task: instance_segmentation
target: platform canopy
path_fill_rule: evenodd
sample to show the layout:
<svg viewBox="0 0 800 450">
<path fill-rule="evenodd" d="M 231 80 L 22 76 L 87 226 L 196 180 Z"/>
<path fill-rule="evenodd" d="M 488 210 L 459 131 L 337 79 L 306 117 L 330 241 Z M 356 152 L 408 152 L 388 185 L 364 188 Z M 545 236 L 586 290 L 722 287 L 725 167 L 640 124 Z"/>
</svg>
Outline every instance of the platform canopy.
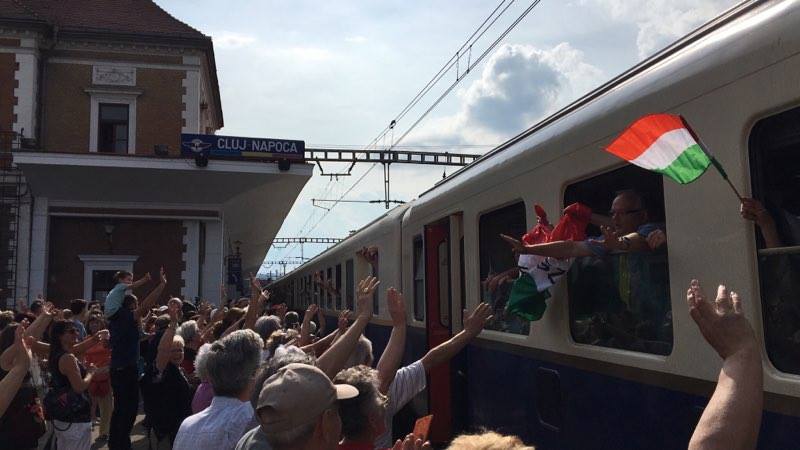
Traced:
<svg viewBox="0 0 800 450">
<path fill-rule="evenodd" d="M 198 211 L 198 215 L 208 217 L 213 214 L 223 221 L 227 243 L 241 241 L 242 269 L 256 271 L 260 266 L 272 241 L 302 189 L 313 174 L 313 165 L 305 163 L 293 163 L 287 171 L 281 171 L 275 163 L 256 161 L 209 160 L 207 167 L 198 167 L 192 159 L 89 153 L 20 152 L 13 153 L 15 163 L 22 171 L 34 196 L 47 198 L 51 203 L 81 207 L 88 211 L 106 211 L 112 215 L 121 210 L 127 216 L 154 216 L 150 212 L 157 210 L 163 215 L 170 211 Z"/>
</svg>

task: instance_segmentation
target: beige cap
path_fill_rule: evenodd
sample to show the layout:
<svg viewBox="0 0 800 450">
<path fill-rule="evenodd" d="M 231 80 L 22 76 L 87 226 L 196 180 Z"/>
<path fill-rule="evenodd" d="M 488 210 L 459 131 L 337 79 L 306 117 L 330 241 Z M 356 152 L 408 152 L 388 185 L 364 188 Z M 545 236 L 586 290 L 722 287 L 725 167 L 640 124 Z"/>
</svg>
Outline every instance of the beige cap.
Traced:
<svg viewBox="0 0 800 450">
<path fill-rule="evenodd" d="M 328 377 L 317 367 L 305 364 L 293 363 L 282 368 L 275 374 L 266 380 L 259 395 L 257 406 L 257 412 L 258 420 L 265 429 L 271 432 L 280 432 L 292 429 L 309 423 L 315 420 L 337 400 L 349 399 L 358 396 L 359 392 L 355 387 L 345 384 L 334 385 Z"/>
</svg>

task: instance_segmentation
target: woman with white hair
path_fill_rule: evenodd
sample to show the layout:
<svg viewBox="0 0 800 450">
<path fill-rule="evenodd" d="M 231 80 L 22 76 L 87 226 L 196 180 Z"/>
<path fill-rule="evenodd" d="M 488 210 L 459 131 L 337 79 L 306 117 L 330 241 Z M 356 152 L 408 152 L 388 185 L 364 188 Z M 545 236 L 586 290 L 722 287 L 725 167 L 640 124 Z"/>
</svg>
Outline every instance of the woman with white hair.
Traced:
<svg viewBox="0 0 800 450">
<path fill-rule="evenodd" d="M 211 403 L 214 396 L 214 392 L 208 375 L 207 366 L 208 357 L 210 353 L 211 344 L 204 344 L 199 349 L 195 361 L 195 375 L 200 381 L 193 398 L 191 406 L 193 415 L 207 408 Z"/>
<path fill-rule="evenodd" d="M 181 425 L 174 443 L 173 450 L 233 450 L 240 438 L 244 435 L 254 418 L 254 411 L 249 401 L 254 385 L 254 376 L 260 362 L 263 340 L 253 330 L 238 330 L 211 344 L 204 364 L 215 395 L 209 407 L 185 419 Z"/>
<path fill-rule="evenodd" d="M 193 377 L 195 366 L 194 364 L 197 354 L 199 348 L 203 343 L 201 335 L 197 322 L 194 320 L 188 320 L 180 325 L 175 333 L 182 338 L 185 344 L 184 351 L 184 358 L 181 364 L 181 367 L 186 375 L 190 378 L 190 382 Z"/>
</svg>

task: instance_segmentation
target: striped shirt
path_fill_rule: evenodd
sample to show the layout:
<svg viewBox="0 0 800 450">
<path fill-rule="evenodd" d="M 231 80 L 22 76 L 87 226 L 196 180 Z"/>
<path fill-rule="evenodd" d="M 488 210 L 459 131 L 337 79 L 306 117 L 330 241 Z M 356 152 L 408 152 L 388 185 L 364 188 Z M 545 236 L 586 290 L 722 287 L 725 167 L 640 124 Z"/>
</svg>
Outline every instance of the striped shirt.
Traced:
<svg viewBox="0 0 800 450">
<path fill-rule="evenodd" d="M 398 412 L 415 396 L 426 388 L 426 372 L 421 360 L 418 360 L 413 363 L 398 370 L 394 379 L 388 390 L 388 396 L 389 398 L 385 418 L 386 432 L 380 436 L 375 441 L 375 448 L 383 449 L 392 447 L 392 424 L 393 416 Z"/>
</svg>

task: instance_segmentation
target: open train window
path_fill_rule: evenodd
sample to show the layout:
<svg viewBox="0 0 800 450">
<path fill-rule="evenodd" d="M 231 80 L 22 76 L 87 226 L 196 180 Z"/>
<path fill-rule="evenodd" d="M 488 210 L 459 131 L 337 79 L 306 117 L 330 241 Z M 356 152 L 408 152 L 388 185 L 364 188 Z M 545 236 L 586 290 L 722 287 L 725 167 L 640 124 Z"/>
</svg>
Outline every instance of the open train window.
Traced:
<svg viewBox="0 0 800 450">
<path fill-rule="evenodd" d="M 756 235 L 758 250 L 758 266 L 761 290 L 762 314 L 767 354 L 771 362 L 778 370 L 800 375 L 800 299 L 800 107 L 760 120 L 753 128 L 749 141 L 754 198 L 765 208 L 756 221 Z M 756 203 L 752 209 L 760 209 Z"/>
<path fill-rule="evenodd" d="M 354 259 L 348 259 L 345 264 L 345 271 L 346 297 L 345 295 L 346 303 L 346 309 L 353 311 L 354 309 L 354 294 L 355 290 L 354 273 Z"/>
<path fill-rule="evenodd" d="M 425 289 L 424 285 L 425 269 L 425 263 L 423 249 L 423 241 L 422 236 L 415 236 L 413 240 L 413 283 L 414 319 L 420 321 L 424 321 L 425 317 Z"/>
<path fill-rule="evenodd" d="M 513 314 L 507 312 L 505 307 L 510 294 L 511 284 L 507 283 L 501 284 L 490 293 L 486 281 L 500 273 L 517 269 L 517 262 L 508 244 L 500 238 L 500 233 L 512 236 L 522 236 L 526 231 L 525 202 L 519 202 L 485 213 L 479 217 L 479 241 L 480 277 L 484 300 L 490 302 L 493 310 L 494 319 L 487 325 L 486 329 L 525 335 L 529 334 L 529 322 Z"/>
<path fill-rule="evenodd" d="M 579 343 L 664 355 L 671 354 L 673 342 L 672 317 L 669 289 L 668 262 L 666 244 L 652 250 L 646 245 L 643 251 L 607 251 L 604 246 L 592 238 L 601 236 L 598 224 L 605 223 L 624 235 L 636 233 L 645 238 L 656 230 L 664 231 L 663 176 L 629 165 L 570 185 L 564 193 L 564 206 L 579 202 L 590 207 L 594 213 L 592 223 L 586 231 L 593 255 L 574 259 L 567 277 L 568 283 L 570 328 L 573 339 Z"/>
<path fill-rule="evenodd" d="M 341 264 L 337 264 L 335 268 L 335 306 L 336 310 L 342 310 L 342 268 Z"/>
</svg>

